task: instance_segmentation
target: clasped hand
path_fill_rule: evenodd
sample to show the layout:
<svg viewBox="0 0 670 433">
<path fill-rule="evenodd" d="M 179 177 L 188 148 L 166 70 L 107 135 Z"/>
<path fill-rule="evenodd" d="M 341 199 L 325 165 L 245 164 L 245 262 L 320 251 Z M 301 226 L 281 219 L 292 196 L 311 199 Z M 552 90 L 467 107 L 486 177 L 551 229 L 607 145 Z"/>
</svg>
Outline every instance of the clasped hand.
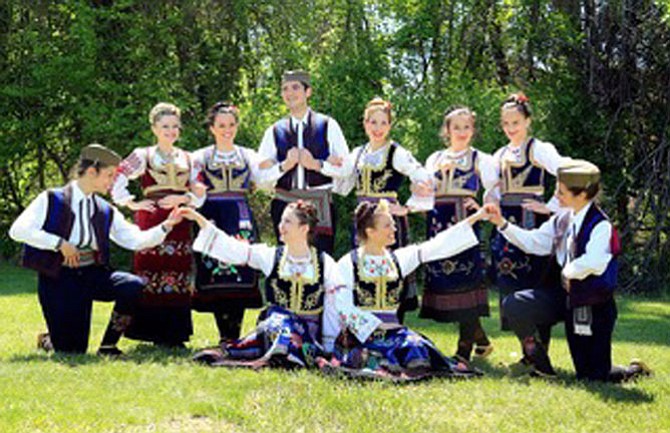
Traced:
<svg viewBox="0 0 670 433">
<path fill-rule="evenodd" d="M 292 169 L 298 164 L 309 170 L 318 171 L 321 169 L 321 161 L 315 158 L 308 149 L 299 149 L 295 147 L 288 151 L 284 164 L 284 172 Z M 333 159 L 333 162 L 342 164 L 341 161 Z"/>
</svg>

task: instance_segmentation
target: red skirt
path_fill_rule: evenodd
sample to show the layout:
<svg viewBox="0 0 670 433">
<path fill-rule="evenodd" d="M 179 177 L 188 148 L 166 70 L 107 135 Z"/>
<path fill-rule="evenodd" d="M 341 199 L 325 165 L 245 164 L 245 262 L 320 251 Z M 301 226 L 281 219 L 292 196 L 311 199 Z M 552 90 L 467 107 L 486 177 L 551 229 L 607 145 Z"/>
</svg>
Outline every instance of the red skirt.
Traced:
<svg viewBox="0 0 670 433">
<path fill-rule="evenodd" d="M 194 289 L 193 278 L 193 264 L 191 222 L 185 220 L 173 228 L 163 243 L 155 247 L 136 252 L 134 256 L 134 272 L 146 282 L 141 303 L 146 305 L 161 306 L 189 306 L 191 295 Z M 135 222 L 141 229 L 146 230 L 162 223 L 169 216 L 170 210 L 159 208 L 152 212 L 141 210 L 135 213 Z"/>
</svg>

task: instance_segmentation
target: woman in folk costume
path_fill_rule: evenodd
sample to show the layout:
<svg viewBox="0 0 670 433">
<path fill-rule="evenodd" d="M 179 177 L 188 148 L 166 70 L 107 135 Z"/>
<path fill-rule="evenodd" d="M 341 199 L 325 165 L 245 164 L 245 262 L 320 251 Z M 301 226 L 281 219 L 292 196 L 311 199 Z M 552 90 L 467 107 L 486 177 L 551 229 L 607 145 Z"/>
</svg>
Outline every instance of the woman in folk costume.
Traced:
<svg viewBox="0 0 670 433">
<path fill-rule="evenodd" d="M 338 191 L 345 195 L 355 188 L 358 203 L 365 202 L 374 203 L 382 199 L 388 200 L 397 229 L 393 249 L 407 245 L 409 240 L 409 226 L 407 216 L 408 209 L 398 203 L 398 192 L 405 178 L 409 178 L 413 185 L 432 182 L 432 175 L 422 167 L 412 154 L 390 138 L 392 123 L 392 108 L 391 103 L 380 98 L 374 98 L 367 105 L 364 112 L 364 127 L 369 140 L 365 145 L 355 148 L 348 157 L 345 167 L 350 167 L 352 171 L 350 175 L 339 180 L 337 186 Z M 404 311 L 416 308 L 416 282 L 413 275 L 408 282 L 409 292 L 399 313 L 399 321 L 403 321 Z M 353 247 L 357 245 L 356 226 L 354 222 Z"/>
<path fill-rule="evenodd" d="M 476 198 L 481 188 L 492 189 L 498 181 L 495 167 L 491 156 L 470 146 L 475 130 L 476 114 L 468 107 L 456 106 L 445 111 L 441 134 L 447 147 L 430 155 L 426 162 L 426 169 L 435 175 L 436 189 L 434 208 L 427 213 L 427 239 L 433 238 L 441 231 L 465 219 L 479 208 Z M 457 356 L 469 361 L 474 344 L 476 356 L 487 356 L 493 349 L 482 327 L 479 317 L 489 315 L 487 292 L 484 280 L 485 267 L 480 246 L 476 245 L 458 254 L 438 261 L 427 263 L 425 269 L 425 283 L 420 316 L 442 322 L 457 322 L 459 326 L 459 336 Z M 479 224 L 472 227 L 479 238 Z"/>
<path fill-rule="evenodd" d="M 135 220 L 139 227 L 146 229 L 162 221 L 171 210 L 181 205 L 200 205 L 203 199 L 190 192 L 191 159 L 188 153 L 174 146 L 180 134 L 181 127 L 180 110 L 172 104 L 159 103 L 150 111 L 149 120 L 158 144 L 136 149 L 120 164 L 112 190 L 112 197 L 116 203 L 135 211 Z M 154 248 L 139 251 L 134 256 L 134 272 L 146 282 L 140 304 L 127 335 L 131 338 L 153 342 L 159 345 L 178 347 L 188 340 L 193 331 L 190 310 L 190 299 L 193 289 L 191 239 L 191 224 L 183 222 L 173 229 L 164 243 Z M 129 180 L 139 179 L 144 199 L 138 200 L 128 190 Z"/>
<path fill-rule="evenodd" d="M 224 365 L 241 365 L 253 367 L 267 367 L 270 363 L 287 366 L 312 366 L 316 356 L 323 352 L 323 348 L 331 349 L 339 328 L 322 320 L 324 308 L 334 302 L 326 302 L 326 298 L 332 295 L 334 287 L 341 284 L 336 263 L 327 253 L 319 251 L 311 245 L 313 232 L 318 220 L 316 207 L 308 202 L 297 201 L 288 204 L 283 213 L 278 230 L 283 244 L 277 247 L 259 243 L 253 244 L 239 240 L 219 229 L 202 215 L 191 209 L 181 209 L 181 215 L 197 222 L 201 229 L 193 245 L 195 251 L 232 265 L 244 265 L 262 272 L 265 276 L 265 295 L 268 306 L 260 315 L 256 330 L 250 334 L 234 342 L 223 341 L 219 349 L 202 351 L 196 358 L 210 363 L 215 362 Z"/>
<path fill-rule="evenodd" d="M 339 305 L 346 305 L 347 301 L 364 311 L 371 312 L 388 326 L 384 327 L 363 343 L 351 345 L 344 339 L 338 339 L 336 354 L 346 364 L 360 362 L 361 349 L 367 351 L 369 359 L 360 367 L 369 367 L 373 364 L 383 366 L 391 371 L 402 371 L 407 374 L 418 369 L 424 373 L 446 366 L 467 371 L 467 362 L 462 362 L 460 366 L 458 361 L 444 357 L 430 340 L 400 325 L 396 313 L 406 293 L 405 278 L 422 264 L 459 254 L 479 244 L 472 226 L 483 216 L 483 212 L 478 212 L 446 230 L 442 231 L 428 241 L 399 248 L 394 251 L 389 247 L 395 243 L 396 226 L 387 202 L 382 200 L 375 203 L 361 202 L 356 209 L 357 232 L 360 246 L 341 258 L 338 264 L 344 285 L 338 292 Z"/>
<path fill-rule="evenodd" d="M 499 203 L 504 216 L 516 224 L 528 229 L 538 227 L 548 218 L 550 211 L 557 211 L 558 205 L 554 198 L 545 206 L 543 197 L 548 174 L 554 176 L 562 159 L 554 145 L 530 136 L 531 110 L 528 98 L 521 92 L 508 97 L 501 105 L 501 124 L 509 143 L 494 154 L 494 162 L 498 171 L 499 183 L 497 187 L 486 192 L 485 201 Z M 509 242 L 502 235 L 498 234 L 492 239 L 492 277 L 500 292 L 500 299 L 515 291 L 536 286 L 545 278 L 546 258 L 524 252 Z M 504 315 L 501 318 L 503 329 L 508 329 Z M 548 341 L 549 335 L 545 330 L 542 337 Z"/>
<path fill-rule="evenodd" d="M 115 346 L 130 322 L 143 286 L 141 279 L 129 273 L 113 271 L 108 265 L 110 240 L 125 248 L 139 250 L 160 244 L 178 220 L 171 216 L 145 231 L 126 221 L 121 213 L 98 195 L 108 192 L 121 159 L 118 154 L 98 144 L 91 144 L 82 149 L 76 169 L 76 179 L 64 186 L 43 192 L 26 208 L 12 225 L 9 234 L 12 239 L 26 244 L 21 264 L 37 271 L 39 300 L 50 333 L 41 341 L 40 348 L 68 353 L 85 353 L 88 345 L 93 300 L 116 301 L 98 353 L 102 355 L 117 356 L 123 353 Z"/>
<path fill-rule="evenodd" d="M 252 243 L 257 241 L 258 233 L 248 200 L 252 187 L 260 184 L 274 172 L 277 178 L 280 173 L 277 168 L 262 171 L 260 158 L 255 151 L 238 145 L 234 142 L 239 126 L 239 111 L 233 104 L 219 101 L 210 108 L 207 117 L 207 123 L 216 143 L 197 151 L 192 154 L 193 168 L 192 183 L 201 182 L 207 188 L 207 198 L 201 209 L 203 216 L 214 223 L 217 227 L 235 238 Z M 257 308 L 262 306 L 262 297 L 259 288 L 259 276 L 257 271 L 247 266 L 226 264 L 208 256 L 196 254 L 196 292 L 192 299 L 192 306 L 196 311 L 213 312 L 221 341 L 238 339 L 245 308 Z"/>
<path fill-rule="evenodd" d="M 578 379 L 616 382 L 651 373 L 643 362 L 634 361 L 627 367 L 612 367 L 611 354 L 611 339 L 617 316 L 617 310 L 613 294 L 617 284 L 617 257 L 620 252 L 620 245 L 616 231 L 606 215 L 595 202 L 600 186 L 600 171 L 594 164 L 581 160 L 565 160 L 557 172 L 558 184 L 556 196 L 563 210 L 536 229 L 530 230 L 519 227 L 503 217 L 499 208 L 494 204 L 487 205 L 485 209 L 501 234 L 524 251 L 550 257 L 550 266 L 558 268 L 562 289 L 534 288 L 513 293 L 504 298 L 502 305 L 510 325 L 521 341 L 524 357 L 521 363 L 531 368 L 532 373 L 543 376 L 555 376 L 546 347 L 538 337 L 539 325 L 551 325 L 565 316 L 566 337 Z"/>
</svg>

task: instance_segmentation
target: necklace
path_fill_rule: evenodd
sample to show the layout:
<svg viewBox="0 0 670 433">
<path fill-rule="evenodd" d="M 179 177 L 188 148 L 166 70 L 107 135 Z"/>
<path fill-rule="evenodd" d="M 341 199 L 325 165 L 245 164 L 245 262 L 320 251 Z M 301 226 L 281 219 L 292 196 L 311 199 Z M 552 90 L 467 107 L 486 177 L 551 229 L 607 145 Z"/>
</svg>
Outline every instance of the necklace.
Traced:
<svg viewBox="0 0 670 433">
<path fill-rule="evenodd" d="M 161 149 L 159 145 L 156 148 L 156 152 L 157 154 L 161 159 L 163 163 L 173 163 L 176 156 L 176 149 L 174 148 L 168 153 Z"/>
<path fill-rule="evenodd" d="M 304 275 L 308 271 L 311 260 L 311 254 L 309 254 L 305 257 L 301 257 L 297 258 L 287 254 L 286 260 L 289 273 L 298 276 Z"/>
</svg>

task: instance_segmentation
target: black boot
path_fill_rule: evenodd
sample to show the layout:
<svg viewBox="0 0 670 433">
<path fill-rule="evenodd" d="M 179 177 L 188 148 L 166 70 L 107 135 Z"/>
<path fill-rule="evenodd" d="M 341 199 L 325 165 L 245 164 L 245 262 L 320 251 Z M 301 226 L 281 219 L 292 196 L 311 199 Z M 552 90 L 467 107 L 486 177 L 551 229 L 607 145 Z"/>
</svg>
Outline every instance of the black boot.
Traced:
<svg viewBox="0 0 670 433">
<path fill-rule="evenodd" d="M 101 345 L 97 353 L 101 355 L 116 357 L 122 356 L 123 352 L 116 347 L 121 337 L 130 325 L 133 316 L 118 313 L 117 311 L 113 311 L 109 323 L 102 340 Z"/>
<path fill-rule="evenodd" d="M 544 345 L 537 339 L 531 336 L 524 339 L 523 346 L 524 354 L 530 362 L 533 368 L 531 375 L 533 376 L 549 378 L 554 378 L 558 376 L 552 366 Z"/>
</svg>

